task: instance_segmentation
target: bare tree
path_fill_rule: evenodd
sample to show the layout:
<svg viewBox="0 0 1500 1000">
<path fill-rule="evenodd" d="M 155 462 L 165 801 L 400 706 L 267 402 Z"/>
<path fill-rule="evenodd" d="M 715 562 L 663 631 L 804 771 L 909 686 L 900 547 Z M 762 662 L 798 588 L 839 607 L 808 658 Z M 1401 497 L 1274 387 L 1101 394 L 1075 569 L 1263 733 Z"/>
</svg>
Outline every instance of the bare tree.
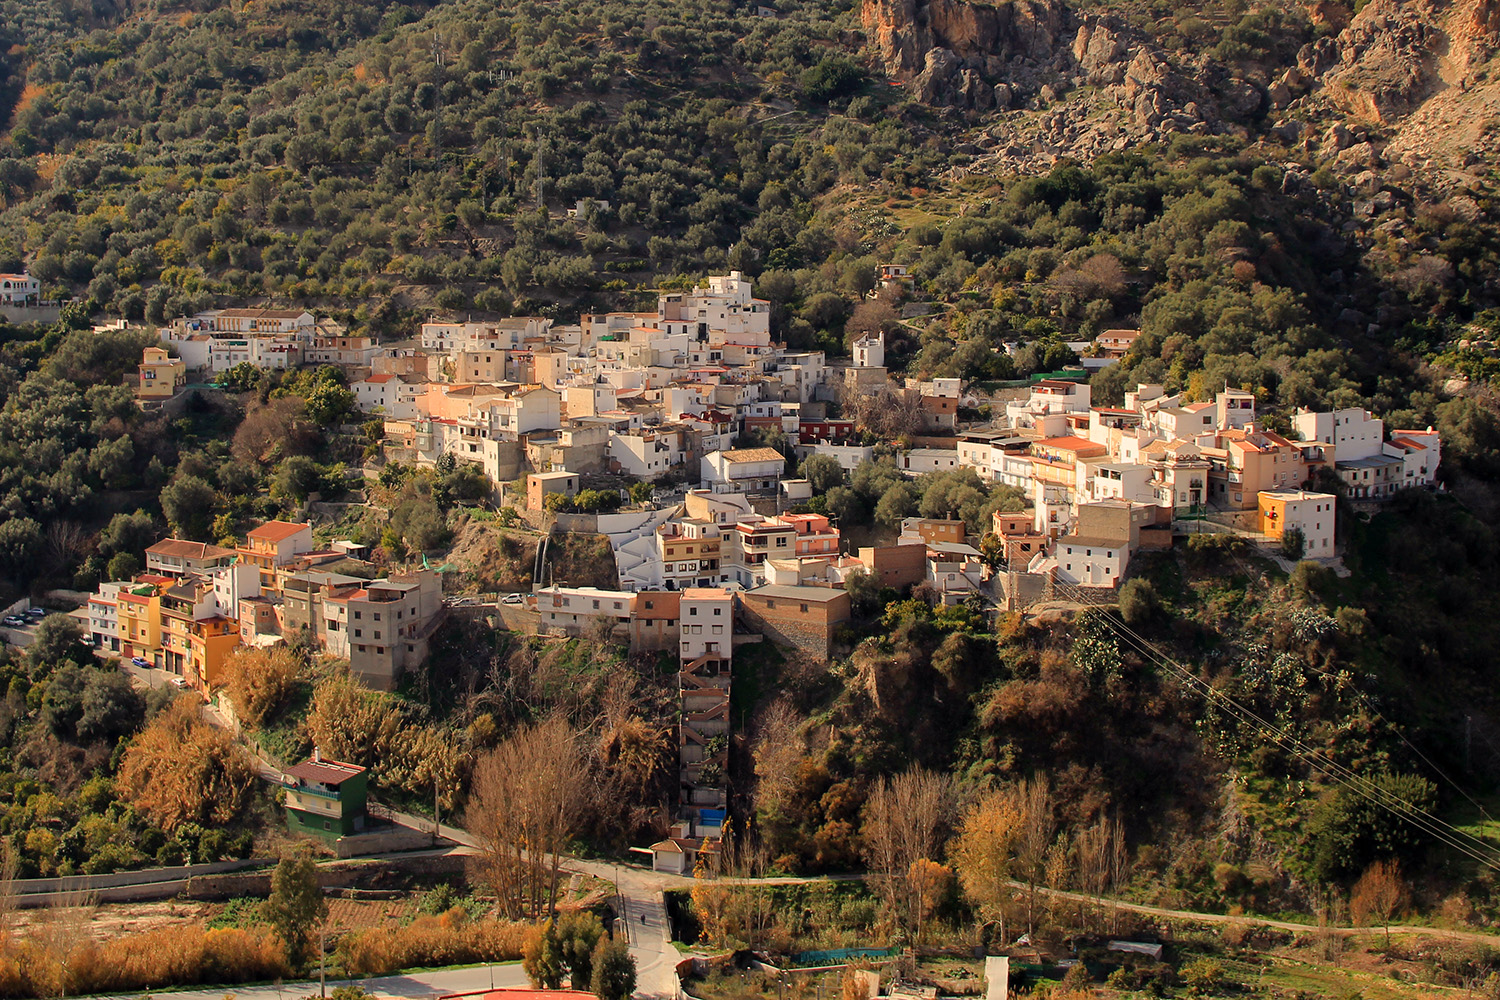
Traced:
<svg viewBox="0 0 1500 1000">
<path fill-rule="evenodd" d="M 921 769 L 913 769 L 881 782 L 867 801 L 865 828 L 867 859 L 879 874 L 881 887 L 895 913 L 901 914 L 909 928 L 919 927 L 921 900 L 913 891 L 909 874 L 917 861 L 932 859 L 942 846 L 943 825 L 952 791 L 950 779 L 945 775 Z"/>
<path fill-rule="evenodd" d="M 1093 898 L 1096 918 L 1102 916 L 1103 898 L 1110 884 L 1110 878 L 1113 867 L 1113 843 L 1118 837 L 1117 824 L 1102 817 L 1096 823 L 1080 830 L 1075 841 L 1075 850 L 1079 883 L 1085 894 Z"/>
<path fill-rule="evenodd" d="M 478 762 L 465 821 L 478 842 L 479 852 L 473 860 L 476 876 L 492 886 L 502 911 L 509 919 L 555 913 L 561 855 L 577 826 L 586 777 L 574 730 L 563 719 L 557 717 L 523 728 Z"/>
<path fill-rule="evenodd" d="M 1056 823 L 1048 780 L 1044 776 L 1021 782 L 1016 793 L 1021 813 L 1016 844 L 1018 872 L 1027 884 L 1027 917 L 1029 934 L 1035 934 L 1035 902 L 1037 886 L 1046 881 L 1048 854 L 1054 838 Z"/>
<path fill-rule="evenodd" d="M 1364 924 L 1372 918 L 1384 926 L 1387 949 L 1390 945 L 1390 921 L 1405 905 L 1407 894 L 1399 862 L 1381 860 L 1374 863 L 1365 871 L 1352 889 L 1349 906 L 1352 918 L 1357 924 Z"/>
<path fill-rule="evenodd" d="M 770 815 L 780 812 L 791 797 L 796 783 L 797 764 L 803 753 L 803 747 L 797 731 L 801 720 L 789 697 L 783 694 L 764 708 L 755 718 L 751 748 L 756 784 L 756 802 L 758 807 Z"/>
</svg>

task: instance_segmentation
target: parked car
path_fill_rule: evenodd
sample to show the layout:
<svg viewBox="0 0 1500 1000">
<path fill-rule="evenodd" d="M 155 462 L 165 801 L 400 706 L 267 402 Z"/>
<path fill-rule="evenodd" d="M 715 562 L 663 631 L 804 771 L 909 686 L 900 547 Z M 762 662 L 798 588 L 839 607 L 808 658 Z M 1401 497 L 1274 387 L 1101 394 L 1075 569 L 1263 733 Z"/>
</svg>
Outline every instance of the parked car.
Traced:
<svg viewBox="0 0 1500 1000">
<path fill-rule="evenodd" d="M 136 666 L 144 669 L 153 667 L 152 666 L 151 662 L 141 657 L 131 657 L 131 663 Z"/>
<path fill-rule="evenodd" d="M 187 686 L 184 678 L 180 676 L 173 676 L 168 679 L 171 685 L 179 689 L 183 689 Z"/>
<path fill-rule="evenodd" d="M 502 604 L 511 605 L 519 605 L 523 604 L 523 596 L 518 593 L 505 594 L 501 601 Z"/>
<path fill-rule="evenodd" d="M 23 616 L 13 614 L 0 619 L 0 624 L 12 627 L 22 627 L 31 623 Z"/>
<path fill-rule="evenodd" d="M 34 622 L 38 622 L 48 616 L 51 612 L 44 609 L 36 608 L 31 608 L 21 613 L 24 617 Z"/>
</svg>

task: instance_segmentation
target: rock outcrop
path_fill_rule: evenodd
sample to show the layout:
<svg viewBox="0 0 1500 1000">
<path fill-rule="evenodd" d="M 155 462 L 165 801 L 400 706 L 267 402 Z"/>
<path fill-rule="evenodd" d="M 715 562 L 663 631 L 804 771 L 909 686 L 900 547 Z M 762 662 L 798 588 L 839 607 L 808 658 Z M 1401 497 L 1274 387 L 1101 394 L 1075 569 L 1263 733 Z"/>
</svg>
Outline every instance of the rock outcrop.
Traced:
<svg viewBox="0 0 1500 1000">
<path fill-rule="evenodd" d="M 1065 0 L 863 0 L 863 25 L 888 77 L 909 86 L 913 96 L 927 105 L 1001 114 L 977 141 L 976 169 L 1044 169 L 1061 156 L 1086 159 L 1178 134 L 1239 134 L 1324 152 L 1334 166 L 1356 172 L 1394 157 L 1415 168 L 1432 164 L 1460 169 L 1500 158 L 1500 66 L 1500 0 L 1369 0 L 1355 16 L 1341 0 L 1303 0 L 1323 35 L 1297 53 L 1295 64 L 1218 64 L 1208 52 L 1164 52 L 1151 38 L 1112 15 L 1074 11 Z"/>
<path fill-rule="evenodd" d="M 1060 0 L 1010 0 L 992 5 L 971 3 L 966 0 L 866 0 L 861 13 L 866 33 L 881 56 L 887 75 L 906 82 L 929 70 L 928 54 L 938 49 L 945 50 L 956 60 L 955 66 L 995 76 L 1003 75 L 1008 64 L 1016 58 L 1031 63 L 1049 62 L 1062 45 L 1072 14 Z"/>
</svg>

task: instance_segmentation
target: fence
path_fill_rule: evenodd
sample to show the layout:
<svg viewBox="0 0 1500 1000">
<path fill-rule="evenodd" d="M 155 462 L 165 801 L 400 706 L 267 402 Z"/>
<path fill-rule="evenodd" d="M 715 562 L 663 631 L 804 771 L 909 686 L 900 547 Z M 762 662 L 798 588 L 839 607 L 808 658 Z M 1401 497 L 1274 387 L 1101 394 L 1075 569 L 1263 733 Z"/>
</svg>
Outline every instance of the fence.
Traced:
<svg viewBox="0 0 1500 1000">
<path fill-rule="evenodd" d="M 810 951 L 798 953 L 793 956 L 794 961 L 802 965 L 824 965 L 847 962 L 854 959 L 887 958 L 900 954 L 900 949 L 895 947 L 884 948 L 853 948 Z"/>
</svg>

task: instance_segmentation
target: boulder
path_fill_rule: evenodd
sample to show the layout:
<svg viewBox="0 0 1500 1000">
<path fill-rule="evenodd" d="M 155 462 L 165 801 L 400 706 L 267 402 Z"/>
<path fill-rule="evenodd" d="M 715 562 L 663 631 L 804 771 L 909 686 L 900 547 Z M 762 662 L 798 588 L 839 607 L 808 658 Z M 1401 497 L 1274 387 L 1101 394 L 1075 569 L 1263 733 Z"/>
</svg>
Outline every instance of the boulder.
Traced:
<svg viewBox="0 0 1500 1000">
<path fill-rule="evenodd" d="M 913 82 L 916 98 L 925 103 L 942 103 L 941 99 L 952 89 L 953 79 L 959 71 L 961 60 L 951 51 L 945 48 L 934 48 L 926 51 L 924 68 L 917 76 Z"/>
</svg>

